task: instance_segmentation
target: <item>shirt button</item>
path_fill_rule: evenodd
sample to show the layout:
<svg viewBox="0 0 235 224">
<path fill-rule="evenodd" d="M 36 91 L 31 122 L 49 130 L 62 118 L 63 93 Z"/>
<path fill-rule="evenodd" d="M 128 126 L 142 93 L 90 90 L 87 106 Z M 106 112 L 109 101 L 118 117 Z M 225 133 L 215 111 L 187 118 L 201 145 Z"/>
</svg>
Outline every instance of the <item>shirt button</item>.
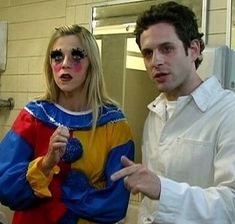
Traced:
<svg viewBox="0 0 235 224">
<path fill-rule="evenodd" d="M 144 224 L 153 224 L 154 218 L 151 216 L 147 217 L 145 217 L 143 221 L 144 221 Z"/>
</svg>

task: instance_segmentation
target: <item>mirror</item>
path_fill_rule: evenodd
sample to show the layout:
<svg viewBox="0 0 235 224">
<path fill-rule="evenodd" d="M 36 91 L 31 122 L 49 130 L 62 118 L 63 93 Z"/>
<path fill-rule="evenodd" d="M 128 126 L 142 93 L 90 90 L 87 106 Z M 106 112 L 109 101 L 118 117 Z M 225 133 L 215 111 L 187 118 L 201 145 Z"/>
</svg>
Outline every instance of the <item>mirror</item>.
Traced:
<svg viewBox="0 0 235 224">
<path fill-rule="evenodd" d="M 112 98 L 119 102 L 126 115 L 133 132 L 133 135 L 136 146 L 135 162 L 141 162 L 141 145 L 142 133 L 145 119 L 148 113 L 147 105 L 159 95 L 153 84 L 149 79 L 147 74 L 146 74 L 142 56 L 136 43 L 133 33 L 135 26 L 135 22 L 137 17 L 140 13 L 154 4 L 167 1 L 159 0 L 146 0 L 144 1 L 140 1 L 111 5 L 106 3 L 106 5 L 100 5 L 93 7 L 93 16 L 92 20 L 93 28 L 93 34 L 95 34 L 97 40 L 101 51 L 101 55 L 104 73 L 107 89 Z M 186 0 L 177 0 L 181 3 L 190 7 L 198 15 L 198 23 L 201 30 L 205 35 L 205 28 L 202 23 L 203 7 L 203 0 L 194 0 L 190 1 Z"/>
</svg>

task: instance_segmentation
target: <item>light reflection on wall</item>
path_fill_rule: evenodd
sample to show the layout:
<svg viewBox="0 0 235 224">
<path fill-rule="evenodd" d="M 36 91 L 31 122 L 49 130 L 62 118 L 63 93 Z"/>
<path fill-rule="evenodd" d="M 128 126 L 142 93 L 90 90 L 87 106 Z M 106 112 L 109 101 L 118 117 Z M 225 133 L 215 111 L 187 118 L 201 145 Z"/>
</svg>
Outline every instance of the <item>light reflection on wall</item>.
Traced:
<svg viewBox="0 0 235 224">
<path fill-rule="evenodd" d="M 231 27 L 232 25 L 231 30 L 231 48 L 234 49 L 235 49 L 235 6 L 233 6 L 232 9 L 232 20 Z M 233 5 L 235 5 L 235 1 L 233 1 Z"/>
<path fill-rule="evenodd" d="M 235 0 L 232 0 L 232 7 L 231 12 L 232 10 L 231 14 L 232 18 L 231 19 L 231 48 L 234 49 L 235 49 Z"/>
</svg>

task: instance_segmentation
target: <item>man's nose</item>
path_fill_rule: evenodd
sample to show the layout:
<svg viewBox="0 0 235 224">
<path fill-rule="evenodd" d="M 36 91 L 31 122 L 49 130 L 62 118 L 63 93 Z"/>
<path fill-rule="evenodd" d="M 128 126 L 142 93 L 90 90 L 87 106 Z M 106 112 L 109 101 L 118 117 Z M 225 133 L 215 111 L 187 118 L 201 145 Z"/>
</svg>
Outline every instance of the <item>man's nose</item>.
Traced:
<svg viewBox="0 0 235 224">
<path fill-rule="evenodd" d="M 152 59 L 151 63 L 156 66 L 162 65 L 164 62 L 164 55 L 157 49 L 153 51 Z"/>
</svg>

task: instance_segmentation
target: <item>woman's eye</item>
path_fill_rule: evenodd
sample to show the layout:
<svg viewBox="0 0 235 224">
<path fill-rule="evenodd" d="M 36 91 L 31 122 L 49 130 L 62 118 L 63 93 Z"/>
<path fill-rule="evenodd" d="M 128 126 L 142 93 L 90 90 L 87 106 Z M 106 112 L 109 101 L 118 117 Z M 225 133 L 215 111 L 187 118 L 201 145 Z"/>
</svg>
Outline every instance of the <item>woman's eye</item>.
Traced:
<svg viewBox="0 0 235 224">
<path fill-rule="evenodd" d="M 82 55 L 72 55 L 74 61 L 81 61 L 81 59 L 84 58 L 80 56 Z"/>
<path fill-rule="evenodd" d="M 63 61 L 63 57 L 61 56 L 56 56 L 54 59 L 55 62 L 59 62 Z"/>
<path fill-rule="evenodd" d="M 55 61 L 55 62 L 59 62 L 63 61 L 64 57 L 61 51 L 57 50 L 53 51 L 51 53 L 51 59 Z"/>
<path fill-rule="evenodd" d="M 73 60 L 79 62 L 86 57 L 85 52 L 84 54 L 85 51 L 78 48 L 77 49 L 73 49 L 71 53 Z"/>
</svg>

